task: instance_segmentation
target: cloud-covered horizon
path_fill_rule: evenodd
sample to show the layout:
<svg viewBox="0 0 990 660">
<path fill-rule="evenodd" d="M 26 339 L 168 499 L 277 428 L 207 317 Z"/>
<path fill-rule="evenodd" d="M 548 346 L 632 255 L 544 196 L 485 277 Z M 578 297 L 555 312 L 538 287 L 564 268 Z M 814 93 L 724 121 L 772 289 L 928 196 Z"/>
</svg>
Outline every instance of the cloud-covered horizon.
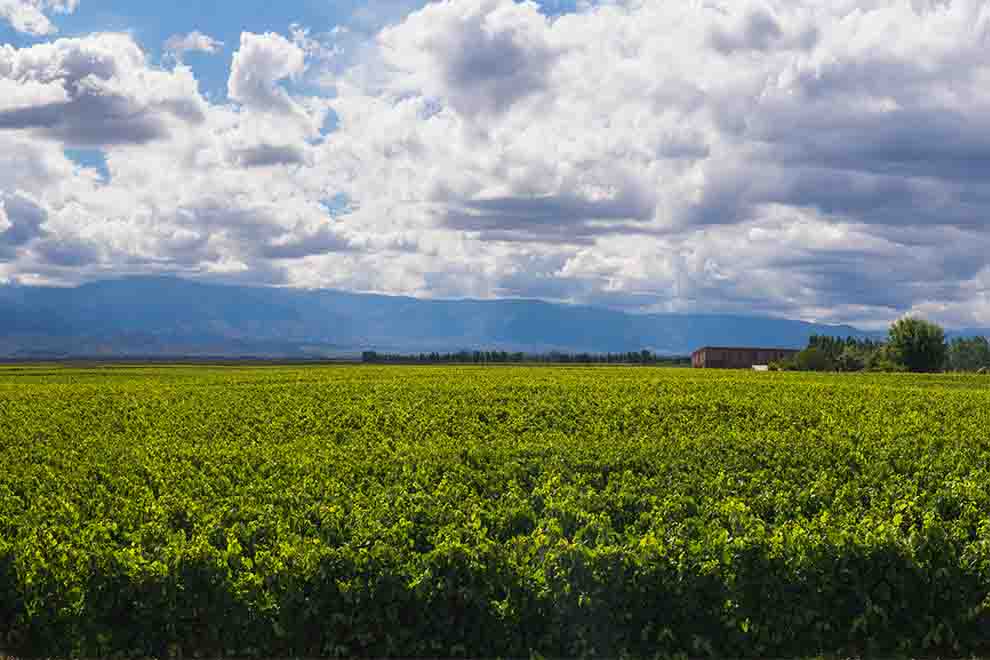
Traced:
<svg viewBox="0 0 990 660">
<path fill-rule="evenodd" d="M 0 19 L 30 38 L 0 46 L 0 281 L 74 283 L 120 274 L 163 273 L 242 282 L 440 297 L 533 297 L 647 311 L 731 311 L 870 325 L 915 312 L 952 326 L 990 326 L 990 190 L 984 180 L 990 173 L 990 4 L 973 0 L 747 0 L 676 3 L 634 0 L 571 3 L 464 0 L 357 5 L 340 23 L 276 25 L 229 40 L 211 25 L 191 25 L 162 44 L 141 43 L 138 30 L 56 35 L 60 15 L 84 15 L 87 3 L 46 0 L 0 0 Z M 225 88 L 212 91 L 187 53 L 229 58 Z"/>
</svg>

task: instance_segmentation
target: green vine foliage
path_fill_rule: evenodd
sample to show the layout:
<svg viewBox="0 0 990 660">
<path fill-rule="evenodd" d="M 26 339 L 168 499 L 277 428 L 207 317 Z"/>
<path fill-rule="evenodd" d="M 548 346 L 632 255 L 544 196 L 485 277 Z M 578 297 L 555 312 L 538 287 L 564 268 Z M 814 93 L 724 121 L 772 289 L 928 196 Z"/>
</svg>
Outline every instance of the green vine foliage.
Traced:
<svg viewBox="0 0 990 660">
<path fill-rule="evenodd" d="M 964 655 L 990 652 L 990 397 L 984 377 L 951 375 L 749 373 L 625 367 L 364 367 L 100 368 L 7 367 L 0 370 L 0 649 L 15 655 L 96 657 L 579 656 L 640 657 L 867 655 Z"/>
</svg>

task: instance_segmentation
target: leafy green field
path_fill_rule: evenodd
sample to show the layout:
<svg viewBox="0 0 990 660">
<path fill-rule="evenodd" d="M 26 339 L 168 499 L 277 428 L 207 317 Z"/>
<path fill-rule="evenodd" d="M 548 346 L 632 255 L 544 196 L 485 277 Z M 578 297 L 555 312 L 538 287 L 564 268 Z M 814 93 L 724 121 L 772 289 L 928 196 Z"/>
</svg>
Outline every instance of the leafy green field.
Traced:
<svg viewBox="0 0 990 660">
<path fill-rule="evenodd" d="M 802 655 L 850 653 L 968 654 L 990 650 L 990 378 L 952 376 L 759 374 L 645 368 L 307 367 L 132 367 L 79 369 L 22 366 L 0 368 L 0 649 L 24 655 L 470 655 Z"/>
</svg>

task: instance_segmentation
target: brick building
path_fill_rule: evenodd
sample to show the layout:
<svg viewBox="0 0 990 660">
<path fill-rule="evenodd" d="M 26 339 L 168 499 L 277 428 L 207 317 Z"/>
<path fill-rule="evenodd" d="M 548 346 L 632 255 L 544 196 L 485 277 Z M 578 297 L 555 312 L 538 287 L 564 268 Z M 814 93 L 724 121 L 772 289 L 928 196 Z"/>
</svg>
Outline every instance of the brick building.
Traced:
<svg viewBox="0 0 990 660">
<path fill-rule="evenodd" d="M 692 367 L 697 368 L 743 369 L 749 369 L 756 365 L 765 365 L 792 357 L 800 351 L 789 349 L 767 348 L 725 347 L 704 347 L 699 349 L 692 354 Z"/>
</svg>

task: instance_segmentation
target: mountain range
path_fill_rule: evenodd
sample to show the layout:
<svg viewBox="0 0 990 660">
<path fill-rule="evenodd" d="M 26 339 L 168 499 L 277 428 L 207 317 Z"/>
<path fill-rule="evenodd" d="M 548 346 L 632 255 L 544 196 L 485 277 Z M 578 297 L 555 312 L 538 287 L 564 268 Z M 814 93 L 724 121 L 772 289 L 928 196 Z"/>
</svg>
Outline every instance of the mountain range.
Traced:
<svg viewBox="0 0 990 660">
<path fill-rule="evenodd" d="M 215 284 L 170 277 L 133 277 L 88 283 L 73 288 L 0 285 L 0 357 L 27 359 L 82 357 L 201 357 L 314 358 L 355 356 L 363 350 L 407 352 L 489 349 L 532 352 L 559 351 L 615 352 L 648 349 L 660 354 L 685 355 L 704 345 L 734 345 L 801 348 L 812 334 L 869 337 L 878 335 L 846 325 L 828 325 L 776 318 L 711 314 L 632 314 L 608 309 L 520 299 L 484 300 L 435 300 L 334 291 Z M 972 330 L 962 333 L 987 335 L 990 331 Z"/>
</svg>

